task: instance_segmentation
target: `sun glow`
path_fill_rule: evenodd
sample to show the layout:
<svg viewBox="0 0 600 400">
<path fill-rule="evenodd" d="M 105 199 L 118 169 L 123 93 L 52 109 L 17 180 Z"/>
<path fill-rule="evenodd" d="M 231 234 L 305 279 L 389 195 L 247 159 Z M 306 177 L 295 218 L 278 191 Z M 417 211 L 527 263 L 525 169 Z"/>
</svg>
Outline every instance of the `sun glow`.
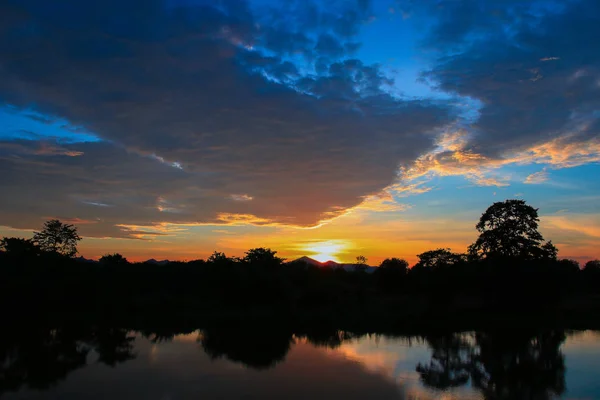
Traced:
<svg viewBox="0 0 600 400">
<path fill-rule="evenodd" d="M 320 262 L 333 261 L 340 262 L 339 256 L 349 247 L 348 243 L 341 241 L 330 240 L 332 241 L 311 242 L 306 244 L 302 246 L 302 250 L 306 251 L 306 255 Z"/>
</svg>

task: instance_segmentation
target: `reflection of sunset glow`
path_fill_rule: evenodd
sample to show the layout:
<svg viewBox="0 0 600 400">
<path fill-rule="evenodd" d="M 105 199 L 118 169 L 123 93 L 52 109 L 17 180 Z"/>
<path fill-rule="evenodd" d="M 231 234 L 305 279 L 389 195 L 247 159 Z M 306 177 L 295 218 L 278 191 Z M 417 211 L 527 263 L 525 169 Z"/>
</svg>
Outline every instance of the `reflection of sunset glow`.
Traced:
<svg viewBox="0 0 600 400">
<path fill-rule="evenodd" d="M 305 251 L 306 255 L 320 262 L 332 261 L 339 262 L 339 255 L 350 246 L 347 243 L 342 241 L 330 240 L 331 241 L 314 242 L 306 244 L 300 248 Z"/>
</svg>

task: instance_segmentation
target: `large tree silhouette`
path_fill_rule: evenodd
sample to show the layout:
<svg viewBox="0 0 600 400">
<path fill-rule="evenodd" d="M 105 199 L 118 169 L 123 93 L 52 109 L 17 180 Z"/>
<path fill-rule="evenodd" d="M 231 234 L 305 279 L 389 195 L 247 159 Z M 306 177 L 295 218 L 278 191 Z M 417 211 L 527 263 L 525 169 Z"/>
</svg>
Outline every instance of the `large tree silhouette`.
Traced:
<svg viewBox="0 0 600 400">
<path fill-rule="evenodd" d="M 541 259 L 546 258 L 555 259 L 557 251 L 550 241 L 546 243 L 538 229 L 539 216 L 536 209 L 526 204 L 525 200 L 505 200 L 507 201 L 493 203 L 482 215 L 476 227 L 480 234 L 479 238 L 469 248 L 469 255 L 473 258 L 486 258 L 499 256 L 504 257 L 517 257 L 523 259 Z"/>
<path fill-rule="evenodd" d="M 439 269 L 457 264 L 463 261 L 465 257 L 461 254 L 451 252 L 450 249 L 437 249 L 435 250 L 431 250 L 417 255 L 419 261 L 415 264 L 414 268 L 432 270 L 439 270 Z"/>
</svg>

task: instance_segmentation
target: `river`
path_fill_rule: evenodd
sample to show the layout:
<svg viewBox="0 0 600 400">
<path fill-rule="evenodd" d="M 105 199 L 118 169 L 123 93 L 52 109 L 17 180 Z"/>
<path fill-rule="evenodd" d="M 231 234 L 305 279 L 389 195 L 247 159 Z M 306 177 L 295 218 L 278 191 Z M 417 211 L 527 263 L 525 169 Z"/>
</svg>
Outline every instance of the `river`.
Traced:
<svg viewBox="0 0 600 400">
<path fill-rule="evenodd" d="M 179 333 L 117 329 L 33 329 L 0 335 L 0 399 L 150 399 L 161 400 L 206 399 L 497 399 L 600 399 L 600 332 L 551 330 L 523 333 L 516 328 L 502 330 L 470 332 L 438 332 L 415 335 L 354 334 L 349 332 L 333 331 L 300 334 L 236 329 L 201 330 Z"/>
</svg>

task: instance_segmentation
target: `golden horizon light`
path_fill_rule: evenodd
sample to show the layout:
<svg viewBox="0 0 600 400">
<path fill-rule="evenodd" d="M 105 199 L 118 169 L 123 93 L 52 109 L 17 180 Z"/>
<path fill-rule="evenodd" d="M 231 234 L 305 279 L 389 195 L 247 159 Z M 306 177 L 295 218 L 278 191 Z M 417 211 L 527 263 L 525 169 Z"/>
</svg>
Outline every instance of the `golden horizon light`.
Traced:
<svg viewBox="0 0 600 400">
<path fill-rule="evenodd" d="M 306 243 L 299 247 L 299 249 L 304 251 L 308 257 L 312 258 L 320 262 L 325 262 L 329 261 L 340 262 L 341 255 L 347 250 L 351 248 L 351 244 L 345 241 L 339 240 L 329 240 L 325 241 L 319 241 Z"/>
</svg>

